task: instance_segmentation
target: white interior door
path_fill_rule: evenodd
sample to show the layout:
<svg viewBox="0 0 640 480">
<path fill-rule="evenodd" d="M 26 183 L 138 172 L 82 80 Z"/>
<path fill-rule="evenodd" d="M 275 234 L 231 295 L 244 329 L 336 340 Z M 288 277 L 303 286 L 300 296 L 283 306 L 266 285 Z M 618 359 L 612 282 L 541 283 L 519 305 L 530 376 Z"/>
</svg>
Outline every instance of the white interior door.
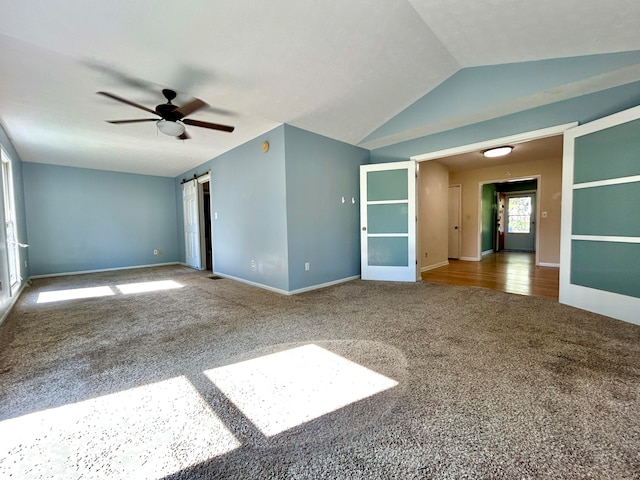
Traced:
<svg viewBox="0 0 640 480">
<path fill-rule="evenodd" d="M 185 242 L 185 261 L 187 265 L 198 270 L 202 269 L 201 259 L 200 236 L 200 221 L 199 194 L 198 183 L 196 179 L 183 183 L 183 204 L 184 220 Z"/>
<path fill-rule="evenodd" d="M 566 131 L 564 141 L 559 302 L 616 318 L 640 324 L 640 225 L 639 219 L 640 181 L 640 162 L 637 157 L 640 150 L 640 106 Z"/>
<path fill-rule="evenodd" d="M 384 164 L 366 165 L 360 166 L 361 225 L 361 277 L 367 280 L 417 281 L 418 271 L 416 257 L 416 168 L 415 160 Z"/>
<path fill-rule="evenodd" d="M 460 206 L 461 194 L 461 188 L 459 185 L 449 186 L 448 197 L 448 258 L 459 259 L 460 245 L 460 224 L 461 210 Z"/>
</svg>

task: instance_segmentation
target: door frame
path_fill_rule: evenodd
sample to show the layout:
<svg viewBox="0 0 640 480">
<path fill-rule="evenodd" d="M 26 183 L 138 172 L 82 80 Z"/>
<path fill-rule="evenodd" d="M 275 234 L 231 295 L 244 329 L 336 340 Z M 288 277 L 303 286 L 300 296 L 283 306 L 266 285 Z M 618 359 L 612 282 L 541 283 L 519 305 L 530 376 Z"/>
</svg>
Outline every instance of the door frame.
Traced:
<svg viewBox="0 0 640 480">
<path fill-rule="evenodd" d="M 487 149 L 507 144 L 515 144 L 524 142 L 563 134 L 568 130 L 577 126 L 580 122 L 574 121 L 549 127 L 482 141 L 411 156 L 410 159 L 419 162 L 435 160 L 445 157 Z M 461 257 L 461 259 L 481 261 L 481 233 L 478 234 L 477 254 L 477 258 Z M 481 218 L 481 203 L 478 204 L 478 214 Z M 535 176 L 531 175 L 523 178 L 532 178 Z M 539 249 L 536 243 L 536 255 Z M 536 242 L 538 241 L 539 235 L 536 235 Z M 538 258 L 536 257 L 536 264 L 538 264 Z M 481 185 L 479 188 L 481 196 Z M 539 223 L 539 219 L 537 219 L 537 226 Z M 562 236 L 562 229 L 560 233 Z"/>
<path fill-rule="evenodd" d="M 198 205 L 198 210 L 200 230 L 200 270 L 206 269 L 206 249 L 205 230 L 206 226 L 205 224 L 208 220 L 211 230 L 211 241 L 212 249 L 211 260 L 212 266 L 211 273 L 215 270 L 213 250 L 213 223 L 211 218 L 205 218 L 204 199 L 204 193 L 203 184 L 209 182 L 210 196 L 210 202 L 211 200 L 211 190 L 212 186 L 211 179 L 211 175 L 210 171 L 198 177 L 197 176 L 199 204 Z M 214 210 L 210 209 L 211 213 Z"/>
<path fill-rule="evenodd" d="M 484 181 L 479 183 L 478 192 L 478 203 L 479 207 L 478 212 L 478 250 L 480 253 L 479 261 L 482 256 L 482 193 L 483 185 L 498 183 L 508 183 L 516 181 L 533 180 L 537 180 L 537 188 L 535 191 L 509 192 L 514 194 L 523 193 L 535 193 L 535 230 L 534 232 L 535 266 L 551 266 L 549 265 L 541 265 L 539 259 L 539 238 L 540 214 L 540 196 L 538 193 L 540 190 L 542 179 L 540 174 L 535 175 L 529 175 L 489 181 Z"/>
<path fill-rule="evenodd" d="M 535 198 L 534 207 L 535 210 L 534 215 L 534 225 L 535 225 L 533 234 L 534 236 L 534 243 L 533 247 L 536 259 L 535 260 L 535 264 L 538 265 L 538 233 L 539 235 L 538 229 L 539 219 L 538 212 L 539 208 L 538 193 L 538 189 L 532 190 L 509 192 L 504 195 L 506 200 L 511 197 L 528 197 L 532 196 Z M 507 219 L 507 223 L 506 227 L 508 227 L 508 216 L 509 218 L 508 200 L 507 202 L 506 213 Z M 505 250 L 507 250 L 506 245 L 506 237 L 509 233 L 508 234 L 508 228 L 505 231 Z M 537 180 L 538 184 L 541 180 L 539 177 Z"/>
</svg>

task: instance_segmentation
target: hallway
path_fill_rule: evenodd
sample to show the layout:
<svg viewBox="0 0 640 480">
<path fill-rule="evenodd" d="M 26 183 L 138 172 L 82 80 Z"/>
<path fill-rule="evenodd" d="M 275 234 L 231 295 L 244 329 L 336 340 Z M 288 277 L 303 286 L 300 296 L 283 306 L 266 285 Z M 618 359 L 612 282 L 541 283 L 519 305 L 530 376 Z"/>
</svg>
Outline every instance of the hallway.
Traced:
<svg viewBox="0 0 640 480">
<path fill-rule="evenodd" d="M 559 281 L 559 269 L 552 267 L 539 267 L 535 265 L 535 254 L 515 252 L 500 252 L 484 256 L 480 262 L 453 260 L 449 259 L 449 265 L 421 273 L 422 280 L 432 282 L 466 286 L 475 286 L 512 293 L 531 296 L 538 296 L 558 299 Z"/>
</svg>

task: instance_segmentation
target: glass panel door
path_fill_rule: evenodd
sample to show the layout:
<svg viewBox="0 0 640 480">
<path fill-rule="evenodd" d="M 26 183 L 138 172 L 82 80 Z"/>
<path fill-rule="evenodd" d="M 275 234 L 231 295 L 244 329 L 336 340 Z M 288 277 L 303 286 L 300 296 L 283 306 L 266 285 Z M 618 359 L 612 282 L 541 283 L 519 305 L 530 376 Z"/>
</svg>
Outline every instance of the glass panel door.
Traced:
<svg viewBox="0 0 640 480">
<path fill-rule="evenodd" d="M 640 163 L 637 158 L 640 147 L 640 106 L 567 130 L 564 142 L 559 302 L 640 325 L 640 229 L 638 225 L 638 195 L 640 191 Z"/>
<path fill-rule="evenodd" d="M 362 279 L 373 280 L 417 281 L 416 255 L 415 202 L 415 161 L 384 164 L 361 166 L 361 227 Z"/>
</svg>

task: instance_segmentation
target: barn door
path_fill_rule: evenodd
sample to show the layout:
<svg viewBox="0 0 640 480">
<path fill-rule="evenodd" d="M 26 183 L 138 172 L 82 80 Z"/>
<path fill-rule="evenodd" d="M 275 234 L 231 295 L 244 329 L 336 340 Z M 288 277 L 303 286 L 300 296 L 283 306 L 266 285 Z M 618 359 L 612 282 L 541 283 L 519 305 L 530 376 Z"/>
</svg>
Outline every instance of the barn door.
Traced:
<svg viewBox="0 0 640 480">
<path fill-rule="evenodd" d="M 199 197 L 198 181 L 194 179 L 183 184 L 183 203 L 184 221 L 185 243 L 185 263 L 189 266 L 198 270 L 202 269 L 201 259 L 200 238 L 200 220 Z"/>
</svg>

